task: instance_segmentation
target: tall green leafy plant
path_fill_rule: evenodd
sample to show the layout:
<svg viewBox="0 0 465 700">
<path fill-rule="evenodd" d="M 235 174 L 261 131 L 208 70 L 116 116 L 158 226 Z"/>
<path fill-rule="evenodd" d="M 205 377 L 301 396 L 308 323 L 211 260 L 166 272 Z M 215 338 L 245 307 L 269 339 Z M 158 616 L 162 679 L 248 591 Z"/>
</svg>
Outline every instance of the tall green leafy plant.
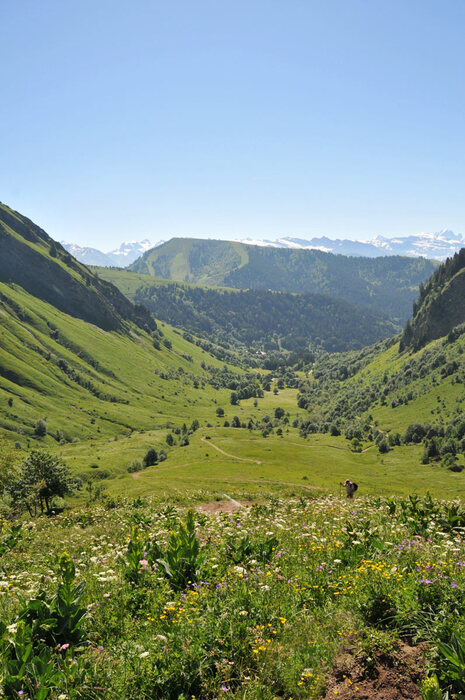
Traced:
<svg viewBox="0 0 465 700">
<path fill-rule="evenodd" d="M 180 523 L 177 531 L 171 532 L 167 546 L 163 548 L 154 541 L 151 554 L 154 561 L 167 579 L 174 590 L 181 590 L 187 587 L 189 583 L 195 583 L 198 579 L 198 572 L 204 560 L 204 556 L 200 552 L 199 542 L 195 531 L 194 512 L 189 510 L 187 516 L 186 523 Z"/>
</svg>

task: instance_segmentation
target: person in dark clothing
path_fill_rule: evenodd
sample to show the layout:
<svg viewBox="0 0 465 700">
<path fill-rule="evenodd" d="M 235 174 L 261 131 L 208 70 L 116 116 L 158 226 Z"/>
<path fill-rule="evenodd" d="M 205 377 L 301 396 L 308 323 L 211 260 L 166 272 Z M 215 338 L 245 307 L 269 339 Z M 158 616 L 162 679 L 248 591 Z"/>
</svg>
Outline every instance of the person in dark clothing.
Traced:
<svg viewBox="0 0 465 700">
<path fill-rule="evenodd" d="M 345 487 L 348 499 L 353 499 L 354 494 L 358 488 L 358 485 L 354 482 L 353 482 L 348 479 L 343 483 L 341 481 L 340 484 L 341 486 Z"/>
</svg>

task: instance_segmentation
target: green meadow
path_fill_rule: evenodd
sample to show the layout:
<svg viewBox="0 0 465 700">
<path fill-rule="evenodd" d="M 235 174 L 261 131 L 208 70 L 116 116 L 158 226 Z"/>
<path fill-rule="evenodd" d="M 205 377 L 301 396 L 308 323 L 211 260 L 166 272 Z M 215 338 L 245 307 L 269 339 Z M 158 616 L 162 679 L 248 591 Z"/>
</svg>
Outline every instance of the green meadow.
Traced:
<svg viewBox="0 0 465 700">
<path fill-rule="evenodd" d="M 281 437 L 274 435 L 264 438 L 254 430 L 213 427 L 200 429 L 191 436 L 188 446 L 168 448 L 165 441 L 166 430 L 148 431 L 101 443 L 95 441 L 69 445 L 59 448 L 59 453 L 74 472 L 95 479 L 94 484 L 104 484 L 107 495 L 131 497 L 153 495 L 163 500 L 172 498 L 183 503 L 214 500 L 228 496 L 233 498 L 258 500 L 274 495 L 284 497 L 318 492 L 341 494 L 340 482 L 348 478 L 359 483 L 359 495 L 402 495 L 431 493 L 440 498 L 465 497 L 465 477 L 463 473 L 454 473 L 442 466 L 421 464 L 422 446 L 398 446 L 385 455 L 380 455 L 375 445 L 366 444 L 363 453 L 351 452 L 346 438 L 315 435 L 303 440 L 293 428 Z M 127 468 L 133 461 L 141 459 L 150 447 L 167 450 L 167 460 L 134 473 L 128 473 Z M 104 480 L 98 480 L 98 471 L 109 474 Z M 85 501 L 84 491 L 77 498 Z"/>
</svg>

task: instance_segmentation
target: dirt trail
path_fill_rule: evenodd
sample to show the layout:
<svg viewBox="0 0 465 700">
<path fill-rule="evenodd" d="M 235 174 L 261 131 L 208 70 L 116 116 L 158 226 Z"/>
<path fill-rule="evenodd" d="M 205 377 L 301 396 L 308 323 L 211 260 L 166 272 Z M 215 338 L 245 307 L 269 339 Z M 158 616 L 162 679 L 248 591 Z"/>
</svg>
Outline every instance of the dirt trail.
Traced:
<svg viewBox="0 0 465 700">
<path fill-rule="evenodd" d="M 362 449 L 360 453 L 364 453 L 373 448 L 374 446 L 375 448 L 375 445 L 371 445 L 367 447 L 363 449 Z"/>
<path fill-rule="evenodd" d="M 262 464 L 262 461 L 251 458 L 245 458 L 241 457 L 228 453 L 216 445 L 210 440 L 207 440 L 206 437 L 202 437 L 201 440 L 215 449 L 222 454 L 237 460 L 242 461 L 252 462 L 259 465 Z"/>
</svg>

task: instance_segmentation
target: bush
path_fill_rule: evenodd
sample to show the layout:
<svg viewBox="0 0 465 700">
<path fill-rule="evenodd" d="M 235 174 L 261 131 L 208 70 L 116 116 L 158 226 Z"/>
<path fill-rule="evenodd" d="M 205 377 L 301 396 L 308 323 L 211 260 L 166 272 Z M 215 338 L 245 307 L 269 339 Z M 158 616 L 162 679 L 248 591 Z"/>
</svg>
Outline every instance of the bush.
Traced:
<svg viewBox="0 0 465 700">
<path fill-rule="evenodd" d="M 45 420 L 39 418 L 36 421 L 34 430 L 34 434 L 39 437 L 43 437 L 46 435 L 47 431 L 47 426 Z"/>
<path fill-rule="evenodd" d="M 150 448 L 144 457 L 143 462 L 143 466 L 146 468 L 155 465 L 158 461 L 158 455 L 157 451 L 153 448 Z"/>
<path fill-rule="evenodd" d="M 136 460 L 132 462 L 127 466 L 127 472 L 130 473 L 134 473 L 139 471 L 143 468 L 142 463 L 138 460 Z"/>
<path fill-rule="evenodd" d="M 418 423 L 413 423 L 408 426 L 404 438 L 404 442 L 408 444 L 409 443 L 420 443 L 426 435 L 427 429 L 422 424 Z"/>
<path fill-rule="evenodd" d="M 390 447 L 388 442 L 386 439 L 382 439 L 378 444 L 378 447 L 379 453 L 384 454 L 388 453 L 390 451 Z"/>
</svg>

